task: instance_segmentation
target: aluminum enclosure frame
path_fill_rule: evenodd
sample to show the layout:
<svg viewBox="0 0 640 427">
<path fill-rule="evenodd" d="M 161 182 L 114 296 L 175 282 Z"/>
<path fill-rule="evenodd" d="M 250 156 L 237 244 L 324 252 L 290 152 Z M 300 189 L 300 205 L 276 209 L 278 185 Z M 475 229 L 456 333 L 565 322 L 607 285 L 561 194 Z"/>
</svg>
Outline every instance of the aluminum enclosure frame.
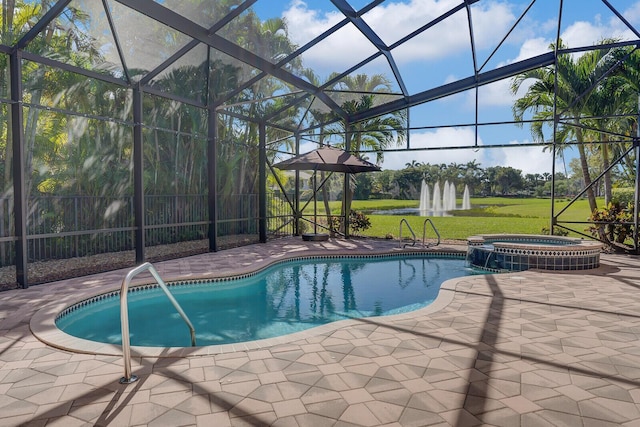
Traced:
<svg viewBox="0 0 640 427">
<path fill-rule="evenodd" d="M 361 17 L 384 1 L 378 0 L 372 1 L 360 10 L 353 9 L 347 0 L 330 0 L 335 8 L 345 16 L 342 20 L 291 54 L 274 63 L 221 37 L 216 32 L 261 0 L 246 0 L 207 29 L 157 2 L 144 0 L 102 0 L 107 19 L 113 31 L 117 50 L 123 62 L 124 58 L 117 30 L 108 6 L 109 2 L 116 2 L 180 32 L 193 39 L 154 69 L 149 71 L 137 81 L 132 80 L 125 66 L 123 78 L 118 78 L 29 52 L 25 48 L 55 19 L 68 7 L 72 0 L 57 0 L 23 37 L 11 45 L 1 45 L 0 50 L 10 57 L 11 99 L 3 101 L 11 106 L 12 118 L 10 124 L 13 137 L 14 158 L 5 160 L 13 162 L 13 180 L 15 200 L 15 237 L 2 239 L 15 241 L 17 282 L 23 287 L 28 287 L 27 268 L 25 211 L 27 207 L 25 197 L 24 144 L 22 110 L 25 101 L 22 97 L 21 79 L 22 75 L 21 60 L 25 59 L 132 90 L 135 105 L 133 124 L 135 179 L 135 207 L 136 263 L 145 261 L 144 244 L 144 213 L 142 171 L 142 99 L 145 94 L 151 94 L 203 109 L 208 110 L 209 148 L 207 157 L 215 160 L 217 143 L 216 118 L 218 114 L 230 114 L 224 107 L 238 94 L 265 76 L 272 76 L 299 90 L 301 95 L 283 107 L 300 105 L 308 95 L 316 98 L 335 112 L 331 121 L 341 120 L 352 123 L 388 114 L 469 90 L 476 91 L 476 121 L 470 125 L 476 126 L 476 146 L 455 148 L 486 148 L 477 144 L 477 128 L 483 124 L 478 121 L 478 88 L 538 68 L 557 65 L 557 58 L 562 55 L 607 47 L 640 46 L 640 32 L 607 0 L 602 0 L 603 4 L 633 31 L 637 40 L 570 49 L 560 49 L 487 71 L 482 71 L 486 63 L 479 65 L 477 61 L 471 6 L 482 0 L 461 0 L 456 6 L 392 44 L 386 45 L 377 33 Z M 468 19 L 474 70 L 473 75 L 427 90 L 412 94 L 408 91 L 392 52 L 397 47 L 421 34 L 454 14 L 466 10 Z M 260 72 L 223 98 L 214 102 L 208 96 L 205 104 L 179 95 L 159 91 L 150 84 L 153 79 L 201 43 L 252 67 Z M 377 48 L 374 54 L 319 87 L 285 69 L 284 65 L 335 33 L 347 24 L 353 25 Z M 365 111 L 349 115 L 327 92 L 333 84 L 360 67 L 382 57 L 386 60 L 400 87 L 400 99 L 384 103 Z M 298 140 L 300 133 L 310 129 L 291 128 L 271 122 L 273 116 L 240 118 L 260 124 L 260 212 L 261 220 L 260 241 L 266 240 L 265 177 L 267 173 L 265 151 L 265 128 L 272 126 L 289 130 Z M 208 172 L 210 191 L 209 220 L 210 250 L 217 250 L 215 223 L 217 208 L 214 195 L 216 179 L 215 161 L 209 161 Z M 636 177 L 633 249 L 638 252 L 638 202 L 640 190 L 640 145 L 635 138 L 632 152 L 636 157 Z M 554 210 L 554 189 L 551 204 L 551 226 L 563 224 Z M 558 0 L 559 11 L 557 43 L 560 39 L 563 0 Z M 554 137 L 553 162 L 555 166 L 556 142 Z M 555 134 L 559 121 L 557 115 L 553 125 Z M 525 11 L 509 32 L 521 21 Z M 537 0 L 532 0 L 528 10 Z M 445 146 L 435 149 L 451 149 Z"/>
</svg>

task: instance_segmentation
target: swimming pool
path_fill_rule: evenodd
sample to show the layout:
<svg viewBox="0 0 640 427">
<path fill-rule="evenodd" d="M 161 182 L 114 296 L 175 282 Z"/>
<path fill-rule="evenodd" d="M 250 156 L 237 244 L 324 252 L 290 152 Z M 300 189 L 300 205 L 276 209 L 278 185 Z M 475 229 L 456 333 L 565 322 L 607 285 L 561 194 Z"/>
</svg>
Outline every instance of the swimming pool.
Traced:
<svg viewBox="0 0 640 427">
<path fill-rule="evenodd" d="M 437 297 L 441 284 L 448 279 L 479 273 L 468 268 L 462 256 L 428 257 L 421 255 L 392 255 L 390 256 L 322 258 L 288 261 L 273 265 L 259 272 L 240 278 L 211 280 L 207 282 L 184 282 L 171 284 L 171 292 L 189 317 L 195 328 L 198 346 L 203 346 L 244 342 L 285 335 L 344 319 L 405 313 L 428 305 Z M 129 295 L 129 318 L 131 345 L 154 347 L 190 347 L 190 334 L 185 324 L 158 288 L 149 286 L 142 289 L 132 288 Z M 115 292 L 106 295 L 100 295 L 73 305 L 56 317 L 56 326 L 67 334 L 87 340 L 115 344 L 121 344 L 119 293 Z"/>
</svg>

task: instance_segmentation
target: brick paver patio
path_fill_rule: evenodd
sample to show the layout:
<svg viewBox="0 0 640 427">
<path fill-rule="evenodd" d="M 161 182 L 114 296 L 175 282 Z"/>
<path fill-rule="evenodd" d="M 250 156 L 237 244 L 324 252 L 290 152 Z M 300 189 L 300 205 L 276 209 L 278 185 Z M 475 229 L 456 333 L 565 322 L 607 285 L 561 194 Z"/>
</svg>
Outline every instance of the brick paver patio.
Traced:
<svg viewBox="0 0 640 427">
<path fill-rule="evenodd" d="M 270 345 L 235 347 L 188 357 L 134 357 L 133 371 L 141 380 L 129 385 L 118 384 L 123 372 L 122 357 L 69 352 L 42 343 L 29 329 L 33 314 L 50 304 L 64 304 L 77 300 L 78 296 L 118 288 L 125 274 L 124 270 L 0 293 L 0 426 L 90 425 L 134 426 L 421 426 L 430 425 L 577 426 L 640 425 L 640 256 L 603 255 L 601 268 L 574 273 L 529 272 L 471 276 L 446 282 L 436 302 L 428 308 L 404 315 L 350 321 L 311 330 L 307 335 L 278 340 Z M 315 243 L 289 237 L 264 244 L 158 263 L 156 267 L 165 279 L 247 271 L 286 257 L 328 252 L 369 253 L 395 251 L 393 242 L 358 239 Z M 433 250 L 465 250 L 451 245 Z"/>
</svg>

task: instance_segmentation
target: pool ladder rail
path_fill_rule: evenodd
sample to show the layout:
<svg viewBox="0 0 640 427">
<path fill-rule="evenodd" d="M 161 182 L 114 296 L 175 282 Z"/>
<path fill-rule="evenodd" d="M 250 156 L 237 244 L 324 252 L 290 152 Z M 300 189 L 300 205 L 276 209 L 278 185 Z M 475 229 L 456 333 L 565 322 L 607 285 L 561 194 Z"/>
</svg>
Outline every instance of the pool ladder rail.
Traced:
<svg viewBox="0 0 640 427">
<path fill-rule="evenodd" d="M 433 222 L 430 218 L 426 218 L 423 223 L 422 246 L 426 248 L 433 246 L 439 246 L 441 239 L 441 237 L 438 231 Z M 417 241 L 415 233 L 412 229 L 406 218 L 402 218 L 400 222 L 399 229 L 399 242 L 401 248 L 405 248 L 408 246 L 415 246 Z M 437 243 L 426 243 L 426 230 L 427 222 L 431 226 L 437 237 Z M 411 234 L 412 238 L 412 242 L 408 243 L 402 244 L 402 238 L 403 224 L 405 224 Z"/>
<path fill-rule="evenodd" d="M 148 270 L 154 278 L 169 300 L 185 322 L 189 328 L 191 336 L 191 345 L 196 346 L 195 330 L 191 322 L 179 304 L 170 292 L 167 286 L 151 263 L 146 262 L 129 271 L 123 280 L 120 292 L 120 300 L 121 322 L 122 344 L 124 367 L 124 376 L 118 381 L 122 384 L 129 384 L 138 380 L 137 376 L 132 374 L 131 369 L 131 359 L 130 340 L 128 310 L 128 292 L 130 283 L 135 276 L 144 271 Z"/>
</svg>

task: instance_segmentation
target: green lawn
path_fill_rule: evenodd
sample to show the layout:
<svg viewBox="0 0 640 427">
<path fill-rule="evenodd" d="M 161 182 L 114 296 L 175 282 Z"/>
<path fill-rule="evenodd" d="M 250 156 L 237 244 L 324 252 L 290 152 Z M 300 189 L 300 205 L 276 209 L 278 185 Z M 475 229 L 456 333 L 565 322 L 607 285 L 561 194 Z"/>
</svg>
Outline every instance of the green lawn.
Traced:
<svg viewBox="0 0 640 427">
<path fill-rule="evenodd" d="M 523 198 L 507 198 L 493 197 L 491 198 L 471 198 L 472 210 L 454 211 L 451 217 L 430 217 L 443 239 L 464 239 L 475 234 L 510 233 L 540 234 L 544 228 L 550 228 L 551 199 Z M 418 201 L 412 200 L 354 200 L 351 208 L 368 214 L 372 227 L 360 234 L 365 236 L 382 237 L 390 235 L 397 239 L 399 232 L 399 225 L 402 218 L 406 218 L 417 237 L 421 238 L 426 217 L 372 214 L 370 212 L 391 209 L 418 208 Z M 587 200 L 579 200 L 560 215 L 560 221 L 585 221 L 589 215 L 589 209 Z M 556 215 L 568 205 L 569 200 L 556 200 L 554 211 Z M 340 213 L 340 202 L 331 202 L 330 207 L 334 215 Z M 582 224 L 570 224 L 571 227 L 580 231 L 587 227 Z M 433 230 L 427 225 L 427 237 L 435 237 Z M 318 212 L 324 213 L 324 205 L 318 202 Z M 409 238 L 409 232 L 404 226 L 402 235 Z M 311 204 L 306 211 L 313 209 Z"/>
<path fill-rule="evenodd" d="M 496 217 L 429 217 L 440 234 L 442 239 L 458 239 L 463 240 L 472 235 L 479 234 L 511 233 L 540 234 L 543 227 L 548 227 L 548 220 L 540 218 Z M 402 216 L 392 215 L 369 215 L 372 227 L 360 234 L 364 236 L 381 237 L 391 235 L 396 239 L 399 235 L 399 227 Z M 419 240 L 422 236 L 424 222 L 427 217 L 405 216 L 408 222 Z M 436 235 L 427 223 L 426 238 L 432 238 Z M 403 227 L 403 237 L 411 237 L 407 227 Z"/>
</svg>

